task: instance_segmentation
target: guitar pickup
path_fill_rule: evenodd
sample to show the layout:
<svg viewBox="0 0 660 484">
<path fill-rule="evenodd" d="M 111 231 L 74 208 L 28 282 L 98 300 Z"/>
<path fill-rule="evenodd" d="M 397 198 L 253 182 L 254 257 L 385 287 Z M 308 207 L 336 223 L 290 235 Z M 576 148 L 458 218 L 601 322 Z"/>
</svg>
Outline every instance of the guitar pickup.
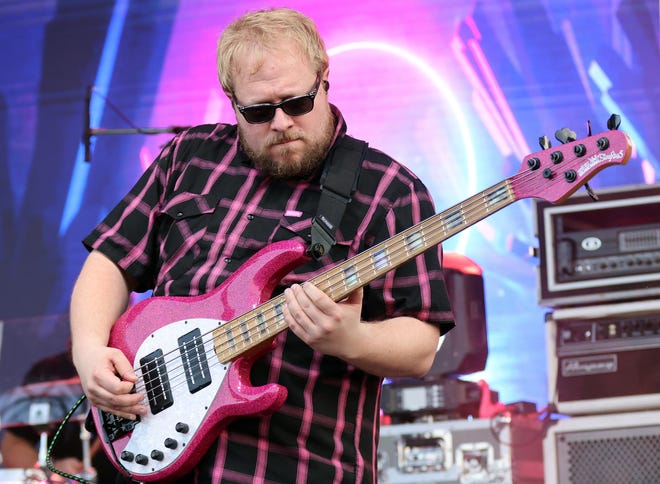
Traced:
<svg viewBox="0 0 660 484">
<path fill-rule="evenodd" d="M 198 328 L 178 338 L 180 355 L 183 362 L 187 382 L 190 393 L 194 393 L 209 385 L 212 381 L 207 359 L 203 340 L 201 336 L 201 330 Z"/>
<path fill-rule="evenodd" d="M 173 399 L 167 370 L 163 356 L 163 350 L 159 349 L 139 359 L 142 371 L 142 376 L 144 380 L 146 392 L 152 414 L 156 414 L 173 405 Z"/>
</svg>

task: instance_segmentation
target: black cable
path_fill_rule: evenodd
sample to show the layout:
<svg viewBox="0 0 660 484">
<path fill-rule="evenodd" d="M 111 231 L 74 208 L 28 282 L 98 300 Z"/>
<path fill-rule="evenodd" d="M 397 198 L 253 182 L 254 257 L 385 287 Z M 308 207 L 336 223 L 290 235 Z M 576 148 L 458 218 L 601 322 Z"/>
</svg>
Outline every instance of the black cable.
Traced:
<svg viewBox="0 0 660 484">
<path fill-rule="evenodd" d="M 64 427 L 69 421 L 71 417 L 86 398 L 87 397 L 83 394 L 78 400 L 73 407 L 69 410 L 64 419 L 60 424 L 57 429 L 50 444 L 49 444 L 46 457 L 46 464 L 48 469 L 52 472 L 68 479 L 76 481 L 85 484 L 92 484 L 91 482 L 77 476 L 74 476 L 55 468 L 51 454 L 54 446 Z"/>
<path fill-rule="evenodd" d="M 111 109 L 113 111 L 128 125 L 139 133 L 144 131 L 136 125 L 115 105 L 110 101 L 108 97 L 103 95 L 99 91 L 92 87 L 92 92 L 93 92 L 104 100 L 104 101 Z"/>
</svg>

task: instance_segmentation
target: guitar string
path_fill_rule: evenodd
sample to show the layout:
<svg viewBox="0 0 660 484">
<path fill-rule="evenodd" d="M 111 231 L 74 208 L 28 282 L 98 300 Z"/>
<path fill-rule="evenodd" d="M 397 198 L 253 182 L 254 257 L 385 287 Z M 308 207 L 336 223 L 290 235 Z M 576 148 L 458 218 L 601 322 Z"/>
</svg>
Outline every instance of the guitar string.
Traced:
<svg viewBox="0 0 660 484">
<path fill-rule="evenodd" d="M 433 216 L 408 229 L 417 229 L 410 234 L 417 234 L 424 232 L 423 238 L 436 238 L 440 232 L 443 236 L 436 245 L 484 218 L 494 205 L 497 211 L 520 199 L 515 196 L 515 184 L 526 183 L 528 178 L 538 177 L 537 185 L 531 186 L 532 190 L 548 183 L 547 179 L 535 176 L 544 172 L 540 167 L 535 170 L 531 169 L 523 170 L 456 205 L 445 211 L 449 213 L 445 218 Z M 222 325 L 197 337 L 196 340 L 202 339 L 202 345 L 209 341 L 214 342 L 216 337 L 212 336 L 210 340 L 203 339 L 224 326 L 232 324 L 233 329 L 244 327 L 248 329 L 221 343 L 220 347 L 227 345 L 230 349 L 244 342 L 253 341 L 253 330 L 257 330 L 256 338 L 260 327 L 278 328 L 284 318 L 282 313 L 255 323 L 264 313 L 272 310 L 260 311 L 264 306 L 275 307 L 274 301 L 279 298 L 274 298 L 250 311 L 256 315 L 245 320 L 245 315 L 226 322 Z M 364 271 L 369 265 L 374 272 L 389 272 L 392 268 L 389 263 L 385 268 L 379 268 L 371 255 L 367 255 L 372 249 L 355 256 L 351 268 L 357 268 L 355 272 Z M 397 260 L 402 253 L 411 254 L 410 243 L 407 237 L 401 237 L 404 231 L 392 237 L 400 239 L 390 246 L 387 252 L 388 259 Z M 173 375 L 168 381 L 170 390 L 187 383 L 186 371 L 181 371 L 183 363 L 166 372 Z M 212 344 L 212 350 L 203 352 L 210 367 L 227 364 L 220 361 L 214 354 L 220 355 L 226 352 L 227 348 L 218 349 Z M 180 347 L 175 347 L 161 357 L 162 364 L 167 365 L 179 360 Z M 151 377 L 150 372 L 154 371 L 160 375 L 161 371 L 157 368 L 144 371 L 141 364 L 142 375 L 136 383 L 136 391 L 145 391 L 145 378 Z M 332 268 L 309 281 L 311 282 L 334 277 L 342 273 L 330 275 L 336 268 Z M 327 291 L 332 293 L 336 287 L 345 287 L 345 277 L 339 277 L 338 281 L 332 282 Z M 495 202 L 488 200 L 488 196 L 501 191 L 504 193 L 495 198 Z M 465 227 L 465 220 L 469 221 L 478 213 L 478 219 Z M 164 394 L 152 395 L 151 398 L 161 398 Z M 420 254 L 430 249 L 432 245 L 428 246 Z M 418 244 L 420 239 L 414 239 L 413 243 Z M 421 228 L 427 221 L 429 227 Z M 451 234 L 457 226 L 461 228 Z M 454 225 L 456 221 L 461 221 L 459 225 Z M 165 356 L 173 357 L 165 361 Z M 281 331 L 277 331 L 274 336 Z"/>
<path fill-rule="evenodd" d="M 445 218 L 440 218 L 430 222 L 429 220 L 420 222 L 417 226 L 418 230 L 411 233 L 415 234 L 425 230 L 429 233 L 429 239 L 431 235 L 436 236 L 435 232 L 439 232 L 445 235 L 453 230 L 453 225 L 449 231 L 446 219 L 459 210 L 461 215 L 460 219 L 461 223 L 460 226 L 464 225 L 465 220 L 470 220 L 474 215 L 474 213 L 479 213 L 480 218 L 475 220 L 474 224 L 482 219 L 481 215 L 488 213 L 488 207 L 484 207 L 483 197 L 496 192 L 503 191 L 506 196 L 503 201 L 507 203 L 502 203 L 501 197 L 496 199 L 498 202 L 494 204 L 498 206 L 498 210 L 516 201 L 515 194 L 513 194 L 515 182 L 523 180 L 530 173 L 536 174 L 537 170 L 528 170 L 523 172 L 520 172 L 511 177 L 468 199 L 466 201 L 451 208 L 446 211 L 451 214 Z M 401 239 L 391 246 L 392 250 L 388 250 L 388 256 L 392 259 L 397 259 L 402 250 L 410 254 L 410 243 L 405 237 L 401 238 L 402 233 L 394 236 Z M 168 371 L 168 376 L 171 372 L 174 376 L 170 380 L 170 388 L 174 388 L 187 383 L 186 372 L 178 372 L 179 379 L 174 371 L 182 369 L 182 364 Z M 366 269 L 360 266 L 365 264 L 373 268 L 376 264 L 371 256 L 361 258 L 367 260 L 358 260 L 362 254 L 358 254 L 354 259 L 354 264 L 350 267 L 359 267 L 358 272 Z M 247 327 L 248 340 L 252 338 L 252 331 L 255 327 L 254 325 L 255 317 L 247 319 L 243 318 L 239 324 L 232 325 L 236 328 L 242 326 Z M 215 346 L 210 353 L 205 351 L 205 356 L 212 361 L 209 366 L 224 365 L 212 353 L 223 353 L 227 350 L 223 349 L 216 352 Z M 283 315 L 279 314 L 274 318 L 270 318 L 267 320 L 260 321 L 258 326 L 267 325 L 272 327 L 273 320 L 277 323 L 283 319 Z M 244 332 L 235 337 L 230 341 L 222 342 L 221 345 L 235 345 L 234 341 L 238 340 L 240 341 L 246 332 Z M 174 354 L 174 358 L 164 362 L 165 365 L 180 358 L 175 354 L 179 348 L 175 348 L 167 353 L 170 355 Z M 263 305 L 253 310 L 258 316 L 262 316 L 263 312 L 258 310 L 265 305 L 272 305 L 273 299 Z M 327 275 L 334 270 L 330 269 L 313 279 L 323 279 L 323 276 L 331 277 Z M 429 222 L 430 226 L 426 229 L 419 229 L 425 222 Z M 219 328 L 214 329 L 198 337 L 198 339 L 214 332 Z M 338 282 L 341 288 L 344 286 L 344 278 L 340 277 Z M 241 318 L 236 318 L 224 324 L 226 325 L 237 321 Z M 143 376 L 143 382 L 146 375 L 151 371 L 159 371 L 155 369 L 153 370 L 147 370 Z M 328 288 L 331 293 L 333 290 L 333 284 Z M 424 252 L 432 247 L 430 246 L 421 251 Z M 439 243 L 449 237 L 446 235 Z M 386 272 L 393 270 L 388 266 Z M 152 398 L 157 397 L 163 395 L 152 395 Z M 139 392 L 140 388 L 136 384 L 136 388 Z M 541 180 L 541 184 L 548 181 Z M 211 337 L 212 342 L 216 337 Z M 376 273 L 380 270 L 376 268 Z M 334 283 L 335 288 L 338 283 Z M 453 220 L 450 224 L 454 224 Z"/>
</svg>

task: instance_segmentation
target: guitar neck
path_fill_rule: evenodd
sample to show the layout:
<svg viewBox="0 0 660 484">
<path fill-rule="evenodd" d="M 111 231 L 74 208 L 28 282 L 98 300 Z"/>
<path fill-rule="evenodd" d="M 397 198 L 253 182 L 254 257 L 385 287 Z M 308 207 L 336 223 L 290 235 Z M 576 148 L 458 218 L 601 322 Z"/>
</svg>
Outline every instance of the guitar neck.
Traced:
<svg viewBox="0 0 660 484">
<path fill-rule="evenodd" d="M 320 289 L 335 301 L 340 301 L 353 291 L 367 284 L 461 231 L 469 227 L 517 200 L 512 187 L 511 177 L 466 200 L 409 228 L 387 240 L 328 270 L 308 281 Z M 282 312 L 285 297 L 281 294 L 236 319 L 230 321 L 214 331 L 214 342 L 219 359 L 223 362 L 231 361 L 269 340 L 287 327 Z"/>
<path fill-rule="evenodd" d="M 495 212 L 516 201 L 508 179 L 444 211 L 429 218 L 321 274 L 310 281 L 337 302 L 354 290 L 367 284 L 456 234 L 480 221 Z"/>
</svg>

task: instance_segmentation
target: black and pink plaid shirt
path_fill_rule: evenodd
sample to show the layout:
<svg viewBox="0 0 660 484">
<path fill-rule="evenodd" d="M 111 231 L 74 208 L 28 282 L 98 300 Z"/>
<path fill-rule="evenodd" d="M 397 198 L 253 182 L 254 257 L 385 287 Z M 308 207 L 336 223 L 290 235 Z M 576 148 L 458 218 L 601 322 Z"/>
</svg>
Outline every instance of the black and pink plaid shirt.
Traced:
<svg viewBox="0 0 660 484">
<path fill-rule="evenodd" d="M 139 283 L 138 290 L 154 289 L 154 295 L 196 295 L 205 293 L 219 285 L 258 250 L 275 241 L 297 238 L 307 241 L 320 196 L 319 175 L 307 180 L 274 180 L 253 167 L 240 149 L 235 125 L 201 125 L 174 137 L 130 192 L 83 242 L 89 248 L 105 253 Z M 276 348 L 254 364 L 251 377 L 254 386 L 274 381 L 288 388 L 288 397 L 282 408 L 269 417 L 239 419 L 226 428 L 186 482 L 342 483 L 375 482 L 381 379 L 349 365 L 339 359 L 313 351 L 288 330 L 279 334 Z M 281 289 L 295 282 L 303 282 L 326 270 L 332 264 L 353 256 L 434 214 L 432 199 L 426 188 L 410 171 L 379 151 L 369 149 L 361 170 L 358 187 L 346 211 L 334 247 L 320 262 L 312 261 L 297 268 L 281 281 Z M 363 320 L 374 321 L 407 314 L 440 326 L 444 334 L 453 324 L 439 258 L 440 250 L 431 249 L 364 287 Z M 333 108 L 337 121 L 335 140 L 346 133 L 346 124 L 338 110 Z"/>
</svg>

